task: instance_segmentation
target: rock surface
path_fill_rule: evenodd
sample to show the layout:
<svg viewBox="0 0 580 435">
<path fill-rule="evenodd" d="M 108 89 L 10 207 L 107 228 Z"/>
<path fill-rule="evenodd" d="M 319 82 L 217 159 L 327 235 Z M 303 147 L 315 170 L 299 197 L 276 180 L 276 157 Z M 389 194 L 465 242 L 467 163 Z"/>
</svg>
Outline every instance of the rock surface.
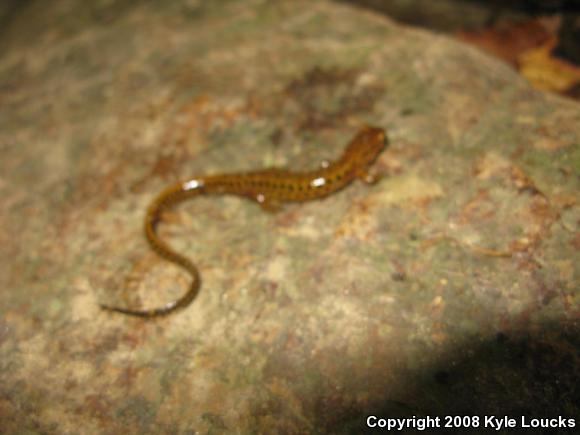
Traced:
<svg viewBox="0 0 580 435">
<path fill-rule="evenodd" d="M 367 414 L 395 417 L 441 414 L 550 415 L 579 416 L 578 351 L 580 107 L 571 101 L 536 92 L 507 66 L 449 38 L 401 26 L 384 17 L 341 4 L 318 1 L 83 1 L 30 2 L 2 32 L 0 63 L 0 414 L 4 433 L 176 433 L 349 433 L 363 430 Z M 363 122 L 388 128 L 391 144 L 376 165 L 386 176 L 374 187 L 356 183 L 326 200 L 288 206 L 275 215 L 264 214 L 256 205 L 240 198 L 204 198 L 186 203 L 165 215 L 160 234 L 199 265 L 204 287 L 191 307 L 163 319 L 142 320 L 100 311 L 98 302 L 157 307 L 184 291 L 189 277 L 151 252 L 141 233 L 141 219 L 148 203 L 166 184 L 194 175 L 281 166 L 297 169 L 316 168 L 322 159 L 335 157 Z"/>
</svg>

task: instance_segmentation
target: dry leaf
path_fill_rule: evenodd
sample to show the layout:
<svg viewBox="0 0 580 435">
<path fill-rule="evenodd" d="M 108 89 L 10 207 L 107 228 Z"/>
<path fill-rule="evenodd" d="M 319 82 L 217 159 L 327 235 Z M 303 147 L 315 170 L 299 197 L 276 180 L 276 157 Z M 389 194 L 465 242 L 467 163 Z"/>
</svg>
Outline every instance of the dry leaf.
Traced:
<svg viewBox="0 0 580 435">
<path fill-rule="evenodd" d="M 519 69 L 522 75 L 528 79 L 534 88 L 541 90 L 563 93 L 571 89 L 578 84 L 580 84 L 580 68 L 561 59 L 557 58 L 552 55 L 552 50 L 557 46 L 557 39 L 553 37 L 539 47 L 527 51 L 521 54 L 518 59 Z"/>
<path fill-rule="evenodd" d="M 560 20 L 537 19 L 496 28 L 490 28 L 479 31 L 459 31 L 457 37 L 482 49 L 493 55 L 506 61 L 516 67 L 520 72 L 536 89 L 561 93 L 567 93 L 580 84 L 580 68 L 552 55 L 552 51 L 558 45 L 557 31 Z"/>
<path fill-rule="evenodd" d="M 531 20 L 525 22 L 515 23 L 508 26 L 504 25 L 496 28 L 489 28 L 477 31 L 459 31 L 456 36 L 462 40 L 478 47 L 497 57 L 502 59 L 515 66 L 521 54 L 539 46 L 549 39 L 552 35 L 551 29 L 543 22 L 538 20 Z"/>
</svg>

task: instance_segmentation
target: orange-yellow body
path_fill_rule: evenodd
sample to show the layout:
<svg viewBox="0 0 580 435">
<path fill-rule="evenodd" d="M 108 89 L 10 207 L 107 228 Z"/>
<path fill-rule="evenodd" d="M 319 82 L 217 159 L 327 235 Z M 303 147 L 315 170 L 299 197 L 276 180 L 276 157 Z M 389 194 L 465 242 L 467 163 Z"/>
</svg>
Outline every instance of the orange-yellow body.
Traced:
<svg viewBox="0 0 580 435">
<path fill-rule="evenodd" d="M 265 211 L 275 211 L 282 203 L 293 202 L 300 202 L 323 198 L 341 189 L 357 178 L 369 183 L 375 182 L 376 178 L 369 174 L 368 170 L 380 153 L 386 146 L 386 135 L 383 129 L 368 126 L 361 129 L 348 145 L 340 158 L 333 163 L 323 162 L 320 168 L 311 171 L 295 172 L 277 168 L 245 173 L 201 176 L 169 186 L 158 195 L 149 206 L 145 217 L 144 228 L 146 237 L 153 249 L 162 257 L 185 268 L 192 275 L 193 281 L 187 293 L 178 299 L 158 308 L 142 310 L 101 305 L 106 309 L 142 317 L 152 317 L 167 314 L 190 303 L 196 295 L 200 286 L 199 272 L 194 264 L 186 257 L 176 252 L 158 236 L 156 229 L 162 210 L 176 203 L 191 197 L 206 194 L 223 194 L 243 196 L 259 203 Z"/>
</svg>

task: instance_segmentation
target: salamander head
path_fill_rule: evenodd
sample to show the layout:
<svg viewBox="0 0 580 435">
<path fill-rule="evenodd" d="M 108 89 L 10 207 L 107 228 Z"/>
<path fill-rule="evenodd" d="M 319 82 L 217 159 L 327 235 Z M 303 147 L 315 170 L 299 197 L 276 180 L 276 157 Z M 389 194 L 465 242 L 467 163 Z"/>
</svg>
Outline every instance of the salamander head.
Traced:
<svg viewBox="0 0 580 435">
<path fill-rule="evenodd" d="M 362 168 L 371 165 L 387 145 L 387 137 L 384 129 L 370 126 L 364 126 L 352 140 L 347 147 L 344 156 L 346 159 L 354 163 L 355 167 Z"/>
</svg>

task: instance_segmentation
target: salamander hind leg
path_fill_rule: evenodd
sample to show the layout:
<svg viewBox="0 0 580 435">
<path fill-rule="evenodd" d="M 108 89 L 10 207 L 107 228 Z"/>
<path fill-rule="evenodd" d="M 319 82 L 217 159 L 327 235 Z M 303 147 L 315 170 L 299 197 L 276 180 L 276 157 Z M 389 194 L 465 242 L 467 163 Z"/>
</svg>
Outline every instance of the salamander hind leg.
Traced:
<svg viewBox="0 0 580 435">
<path fill-rule="evenodd" d="M 282 208 L 281 204 L 277 201 L 270 198 L 261 193 L 256 195 L 255 199 L 261 207 L 263 211 L 270 213 L 274 213 L 279 212 Z"/>
</svg>

